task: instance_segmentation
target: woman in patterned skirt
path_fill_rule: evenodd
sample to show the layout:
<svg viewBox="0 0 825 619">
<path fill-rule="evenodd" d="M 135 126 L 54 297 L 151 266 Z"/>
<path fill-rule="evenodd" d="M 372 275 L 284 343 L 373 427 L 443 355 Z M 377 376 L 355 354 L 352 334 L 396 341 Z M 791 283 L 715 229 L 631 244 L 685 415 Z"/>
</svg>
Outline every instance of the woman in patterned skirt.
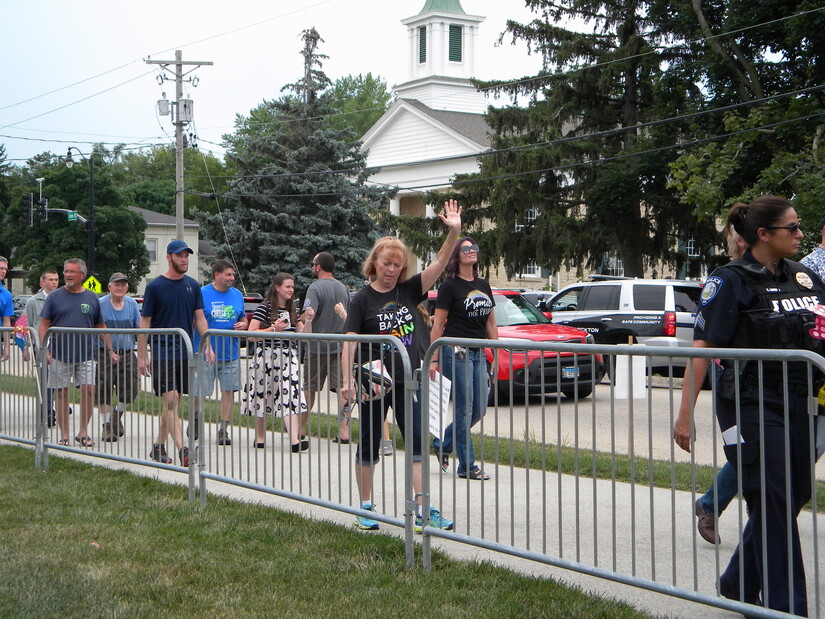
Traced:
<svg viewBox="0 0 825 619">
<path fill-rule="evenodd" d="M 248 367 L 246 386 L 243 398 L 245 407 L 244 414 L 256 417 L 256 438 L 254 444 L 255 448 L 265 448 L 266 415 L 282 417 L 288 432 L 293 453 L 309 449 L 309 441 L 299 436 L 299 419 L 297 415 L 308 410 L 300 382 L 300 365 L 298 341 L 263 339 L 255 347 L 255 354 Z M 309 332 L 314 311 L 308 307 L 306 325 L 298 319 L 293 299 L 294 283 L 292 275 L 278 272 L 274 278 L 265 300 L 255 311 L 249 325 L 249 330 L 268 333 L 290 331 Z"/>
</svg>

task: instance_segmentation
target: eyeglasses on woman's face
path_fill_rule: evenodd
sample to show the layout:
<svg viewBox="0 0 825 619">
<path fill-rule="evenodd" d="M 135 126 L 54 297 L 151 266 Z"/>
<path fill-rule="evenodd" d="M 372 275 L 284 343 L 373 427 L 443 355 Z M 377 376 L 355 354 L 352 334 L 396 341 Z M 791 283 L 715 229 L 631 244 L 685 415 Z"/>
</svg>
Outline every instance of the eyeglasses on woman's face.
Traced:
<svg viewBox="0 0 825 619">
<path fill-rule="evenodd" d="M 467 245 L 461 246 L 460 251 L 463 254 L 468 254 L 472 252 L 477 253 L 479 252 L 479 247 L 476 243 L 471 245 Z"/>
<path fill-rule="evenodd" d="M 780 230 L 780 229 L 789 231 L 791 234 L 795 234 L 798 232 L 803 230 L 802 226 L 799 222 L 795 222 L 785 226 L 769 226 L 765 229 L 772 230 Z"/>
</svg>

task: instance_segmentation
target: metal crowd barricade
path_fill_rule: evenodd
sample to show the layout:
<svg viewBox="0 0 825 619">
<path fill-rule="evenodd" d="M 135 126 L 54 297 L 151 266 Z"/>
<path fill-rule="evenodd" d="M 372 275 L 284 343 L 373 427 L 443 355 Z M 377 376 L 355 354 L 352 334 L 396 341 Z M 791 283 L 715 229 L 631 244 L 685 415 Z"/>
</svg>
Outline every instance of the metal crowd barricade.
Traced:
<svg viewBox="0 0 825 619">
<path fill-rule="evenodd" d="M 302 358 L 305 348 L 328 341 L 349 342 L 360 349 L 355 362 L 363 362 L 361 346 L 401 349 L 402 369 L 388 367 L 390 375 L 404 375 L 405 436 L 412 434 L 410 409 L 420 383 L 399 340 L 393 337 L 223 331 L 209 331 L 209 337 L 239 342 L 240 389 L 231 393 L 231 444 L 218 444 L 222 414 L 220 377 L 205 372 L 203 347 L 195 358 L 187 335 L 181 330 L 54 329 L 49 334 L 80 338 L 124 334 L 176 339 L 187 352 L 189 361 L 176 369 L 188 377 L 190 387 L 211 376 L 212 396 L 203 391 L 182 401 L 179 428 L 190 451 L 189 470 L 173 463 L 156 462 L 148 456 L 159 434 L 164 403 L 152 393 L 151 378 L 141 377 L 139 392 L 123 414 L 124 435 L 113 441 L 102 441 L 103 421 L 94 414 L 86 427 L 95 444 L 84 448 L 73 440 L 82 430 L 80 403 L 74 387 L 70 388 L 69 445 L 59 445 L 60 428 L 50 426 L 48 379 L 53 367 L 46 364 L 34 331 L 30 331 L 30 361 L 24 363 L 21 349 L 14 346 L 0 376 L 0 438 L 34 445 L 36 466 L 47 466 L 50 449 L 189 473 L 189 500 L 206 502 L 207 480 L 234 485 L 404 527 L 408 565 L 414 564 L 414 540 L 421 539 L 423 565 L 429 569 L 432 537 L 440 537 L 671 596 L 756 616 L 778 616 L 774 612 L 717 596 L 715 586 L 736 545 L 743 539 L 746 517 L 741 474 L 736 477 L 740 496 L 717 522 L 723 543 L 711 546 L 697 535 L 694 502 L 708 485 L 719 491 L 715 477 L 725 460 L 714 414 L 720 392 L 715 380 L 691 410 L 698 437 L 690 454 L 680 451 L 671 438 L 681 395 L 676 379 L 643 376 L 632 359 L 623 365 L 630 371 L 619 377 L 617 357 L 672 358 L 671 376 L 678 374 L 681 364 L 695 358 L 733 360 L 735 394 L 743 392 L 739 370 L 745 362 L 757 365 L 748 380 L 765 381 L 764 364 L 779 361 L 783 375 L 808 384 L 813 397 L 814 369 L 825 370 L 822 357 L 803 351 L 691 349 L 450 339 L 441 339 L 427 351 L 423 367 L 443 345 L 509 350 L 510 375 L 521 355 L 532 358 L 524 376 L 535 389 L 519 384 L 495 392 L 479 424 L 472 431 L 478 465 L 492 476 L 490 482 L 456 478 L 454 462 L 444 474 L 424 456 L 422 499 L 425 525 L 430 503 L 456 523 L 453 532 L 425 526 L 422 539 L 412 534 L 417 497 L 412 486 L 412 452 L 408 440 L 403 453 L 381 459 L 376 466 L 373 496 L 378 512 L 360 510 L 354 467 L 359 411 L 353 408 L 350 444 L 333 443 L 339 411 L 337 399 L 326 387 L 310 410 L 307 453 L 292 453 L 289 439 L 277 422 L 267 421 L 265 448 L 255 448 L 255 420 L 242 415 L 247 374 L 263 342 L 294 349 L 299 362 L 290 361 L 288 369 L 304 390 L 307 368 Z M 798 517 L 808 588 L 808 611 L 813 616 L 825 616 L 823 593 L 823 537 L 819 527 L 817 487 L 825 481 L 825 462 L 812 463 L 809 472 L 814 497 Z M 426 437 L 431 413 L 429 391 L 438 384 L 425 373 L 421 376 L 422 432 Z M 807 399 L 808 449 L 815 450 L 816 398 Z M 599 356 L 610 358 L 610 376 L 600 381 Z M 436 404 L 435 417 L 452 420 L 451 405 Z M 789 389 L 783 390 L 783 407 L 787 418 Z M 788 430 L 778 440 L 790 451 Z M 758 473 L 763 484 L 767 472 L 762 464 Z"/>
<path fill-rule="evenodd" d="M 89 381 L 89 377 L 73 377 L 65 393 L 69 415 L 60 413 L 60 393 L 48 388 L 51 373 L 59 366 L 46 360 L 47 349 L 41 349 L 37 360 L 40 378 L 41 398 L 41 416 L 36 421 L 37 452 L 36 459 L 39 466 L 48 467 L 48 450 L 53 449 L 140 465 L 177 470 L 188 470 L 190 477 L 190 498 L 194 500 L 194 442 L 187 434 L 185 425 L 191 416 L 191 402 L 188 410 L 184 399 L 179 402 L 175 424 L 163 420 L 166 407 L 164 401 L 153 393 L 152 379 L 167 381 L 187 379 L 191 386 L 194 379 L 195 364 L 188 335 L 181 329 L 92 329 L 51 327 L 46 334 L 49 352 L 58 346 L 58 355 L 70 360 L 95 361 L 95 371 L 91 378 L 91 388 L 77 389 L 76 379 Z M 120 348 L 118 364 L 102 362 L 111 359 L 103 349 L 107 336 L 112 342 L 116 336 L 138 339 L 144 336 L 149 342 L 150 375 L 126 376 L 118 370 L 119 365 L 128 362 L 131 370 L 138 372 L 136 354 Z M 117 440 L 105 440 L 103 419 L 93 411 L 100 408 L 101 401 L 111 401 L 110 415 L 118 414 L 124 435 L 111 437 Z M 158 364 L 159 348 L 171 345 L 188 357 Z M 163 452 L 154 453 L 154 446 L 162 434 Z M 190 463 L 184 467 L 183 448 L 190 450 Z M 107 397 L 97 391 L 104 384 L 109 387 Z M 152 459 L 156 456 L 166 455 L 169 462 Z M 51 398 L 56 415 L 47 406 Z M 176 433 L 180 438 L 181 446 L 174 440 Z M 135 385 L 128 384 L 127 379 L 136 381 Z M 60 444 L 62 439 L 68 439 L 68 444 Z"/>
<path fill-rule="evenodd" d="M 350 428 L 352 441 L 348 444 L 332 442 L 339 415 L 337 398 L 319 393 L 309 415 L 306 436 L 310 448 L 293 453 L 288 424 L 297 423 L 297 415 L 282 416 L 277 408 L 281 396 L 291 399 L 296 387 L 305 399 L 308 360 L 329 365 L 331 361 L 322 355 L 304 355 L 326 342 L 348 342 L 359 347 L 354 358 L 356 367 L 387 349 L 400 351 L 401 368 L 389 367 L 387 373 L 404 375 L 405 412 L 411 410 L 415 388 L 409 359 L 401 341 L 392 336 L 340 335 L 210 330 L 203 335 L 198 352 L 198 375 L 209 376 L 196 405 L 199 415 L 198 459 L 201 503 L 206 503 L 208 479 L 299 501 L 406 528 L 408 564 L 413 564 L 413 532 L 415 496 L 412 487 L 411 448 L 405 448 L 403 466 L 394 458 L 380 458 L 374 469 L 373 500 L 380 508 L 376 512 L 362 510 L 355 481 L 356 423 L 361 423 L 358 407 L 352 406 Z M 215 372 L 208 371 L 204 347 L 208 336 L 213 350 L 233 350 L 232 341 L 238 341 L 240 390 L 226 394 L 220 383 L 221 367 Z M 250 390 L 258 391 L 272 407 L 265 410 L 265 439 L 261 448 L 256 433 L 257 414 L 251 407 Z M 223 396 L 231 397 L 230 444 L 219 444 Z M 399 471 L 404 473 L 402 488 L 397 483 Z M 412 422 L 406 414 L 409 429 L 405 434 L 411 436 Z M 222 365 L 231 367 L 231 360 L 227 358 Z M 371 355 L 360 347 L 371 347 Z M 342 372 L 351 372 L 352 368 L 342 368 Z"/>
<path fill-rule="evenodd" d="M 0 331 L 0 336 L 9 343 L 9 358 L 0 363 L 0 415 L 0 439 L 34 446 L 36 439 L 33 422 L 38 408 L 40 395 L 39 376 L 36 363 L 38 347 L 37 331 L 31 327 L 24 333 L 16 331 L 11 327 L 2 327 Z"/>
<path fill-rule="evenodd" d="M 817 407 L 814 368 L 825 373 L 825 359 L 806 351 L 706 349 L 542 343 L 441 338 L 426 352 L 423 367 L 437 354 L 449 354 L 452 346 L 510 351 L 509 362 L 522 351 L 541 352 L 543 359 L 531 367 L 533 386 L 546 395 L 529 395 L 527 388 L 504 390 L 511 400 L 508 404 L 496 393 L 490 399 L 490 408 L 472 432 L 478 465 L 493 477 L 488 482 L 457 478 L 454 467 L 431 476 L 429 460 L 424 462 L 424 505 L 435 500 L 455 513 L 455 531 L 424 528 L 422 562 L 430 568 L 430 537 L 440 537 L 708 605 L 758 616 L 777 616 L 776 611 L 717 596 L 716 584 L 743 532 L 746 521 L 741 472 L 738 479 L 740 500 L 721 521 L 724 546 L 712 546 L 697 536 L 694 502 L 706 487 L 697 487 L 697 472 L 710 466 L 714 480 L 724 461 L 714 412 L 718 403 L 716 381 L 690 412 L 699 434 L 690 455 L 674 444 L 672 430 L 682 394 L 673 377 L 634 376 L 632 371 L 611 382 L 609 375 L 599 386 L 593 373 L 548 371 L 547 365 L 561 364 L 559 354 L 580 354 L 582 367 L 592 367 L 597 355 L 641 358 L 648 367 L 650 357 L 663 356 L 672 359 L 671 375 L 681 373 L 679 360 L 731 358 L 737 370 L 746 362 L 757 365 L 760 382 L 764 363 L 777 360 L 788 374 L 789 363 L 795 373 L 802 363 L 810 395 L 807 401 L 810 449 L 814 448 Z M 804 531 L 803 554 L 808 580 L 808 610 L 812 616 L 823 616 L 823 541 L 819 532 L 816 493 L 817 468 L 813 458 L 809 469 L 814 498 L 798 518 Z M 425 373 L 421 392 L 433 394 L 424 398 L 423 430 L 443 415 L 442 428 L 453 420 L 453 406 L 439 404 L 439 379 L 433 380 Z M 669 471 L 670 489 L 661 487 L 661 479 Z M 629 394 L 626 400 L 616 398 L 619 388 Z M 825 480 L 825 467 L 819 465 L 819 481 Z M 592 390 L 594 395 L 582 399 L 578 394 Z M 783 405 L 786 419 L 789 413 L 787 396 Z M 632 358 L 626 365 L 639 372 Z M 787 424 L 783 439 L 788 450 Z"/>
</svg>

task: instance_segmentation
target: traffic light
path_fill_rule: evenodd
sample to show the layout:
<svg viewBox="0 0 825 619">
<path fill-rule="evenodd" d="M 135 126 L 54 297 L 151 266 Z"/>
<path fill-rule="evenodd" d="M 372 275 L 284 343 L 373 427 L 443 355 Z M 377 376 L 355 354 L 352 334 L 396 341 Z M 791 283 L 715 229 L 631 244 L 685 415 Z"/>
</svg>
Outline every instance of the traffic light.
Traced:
<svg viewBox="0 0 825 619">
<path fill-rule="evenodd" d="M 22 208 L 22 215 L 23 225 L 26 226 L 31 227 L 33 224 L 32 210 L 33 206 L 33 193 L 27 193 L 22 196 L 23 201 Z"/>
<path fill-rule="evenodd" d="M 38 202 L 38 213 L 40 221 L 44 222 L 48 220 L 48 200 L 42 197 Z"/>
</svg>

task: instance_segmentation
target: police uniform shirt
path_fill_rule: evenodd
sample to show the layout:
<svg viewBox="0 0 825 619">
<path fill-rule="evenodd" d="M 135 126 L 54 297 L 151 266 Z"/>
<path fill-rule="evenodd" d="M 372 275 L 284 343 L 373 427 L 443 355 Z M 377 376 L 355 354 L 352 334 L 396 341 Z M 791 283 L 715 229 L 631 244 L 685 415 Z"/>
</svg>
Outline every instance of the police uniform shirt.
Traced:
<svg viewBox="0 0 825 619">
<path fill-rule="evenodd" d="M 723 347 L 730 346 L 736 333 L 742 311 L 754 308 L 759 305 L 759 296 L 734 267 L 724 266 L 715 270 L 705 283 L 703 290 L 694 328 L 694 339 L 709 342 L 716 346 Z M 825 286 L 818 276 L 806 269 L 805 273 L 795 275 L 808 275 L 810 286 L 799 283 L 800 295 L 786 306 L 776 308 L 782 313 L 791 313 L 822 302 L 825 297 Z M 782 260 L 779 264 L 779 275 L 774 275 L 769 271 L 763 276 L 780 284 L 788 282 L 794 275 L 790 270 L 786 261 Z M 754 265 L 760 265 L 747 250 L 742 259 Z"/>
</svg>

